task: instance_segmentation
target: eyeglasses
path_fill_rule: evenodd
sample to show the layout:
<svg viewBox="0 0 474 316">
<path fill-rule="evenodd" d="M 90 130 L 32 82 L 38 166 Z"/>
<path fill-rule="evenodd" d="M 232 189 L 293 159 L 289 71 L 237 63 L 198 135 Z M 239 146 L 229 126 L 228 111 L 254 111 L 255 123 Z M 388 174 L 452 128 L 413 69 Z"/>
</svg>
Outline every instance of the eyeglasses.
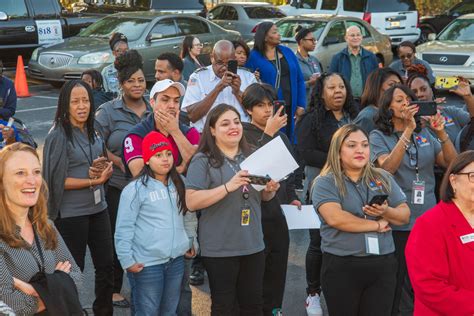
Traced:
<svg viewBox="0 0 474 316">
<path fill-rule="evenodd" d="M 305 38 L 302 40 L 310 41 L 314 43 L 315 41 L 316 43 L 316 39 L 314 38 Z"/>
<path fill-rule="evenodd" d="M 458 173 L 455 175 L 467 175 L 469 180 L 469 182 L 474 183 L 474 172 L 468 172 L 464 173 Z"/>
<path fill-rule="evenodd" d="M 203 45 L 202 43 L 197 43 L 199 44 L 193 44 L 193 47 L 201 47 L 202 49 Z"/>
<path fill-rule="evenodd" d="M 400 55 L 399 58 L 402 59 L 411 59 L 413 56 L 413 54 L 407 54 L 405 55 Z"/>
</svg>

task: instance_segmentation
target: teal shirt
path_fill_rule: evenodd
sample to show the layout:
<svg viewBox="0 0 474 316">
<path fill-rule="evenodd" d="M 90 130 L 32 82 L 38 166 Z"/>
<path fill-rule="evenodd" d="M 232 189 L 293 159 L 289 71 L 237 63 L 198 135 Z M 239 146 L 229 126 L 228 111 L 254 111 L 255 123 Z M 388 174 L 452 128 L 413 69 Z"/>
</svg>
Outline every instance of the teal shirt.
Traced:
<svg viewBox="0 0 474 316">
<path fill-rule="evenodd" d="M 352 92 L 354 97 L 359 97 L 362 95 L 363 89 L 363 83 L 361 69 L 361 61 L 362 59 L 360 53 L 356 55 L 350 53 L 351 71 L 350 86 L 351 84 Z"/>
</svg>

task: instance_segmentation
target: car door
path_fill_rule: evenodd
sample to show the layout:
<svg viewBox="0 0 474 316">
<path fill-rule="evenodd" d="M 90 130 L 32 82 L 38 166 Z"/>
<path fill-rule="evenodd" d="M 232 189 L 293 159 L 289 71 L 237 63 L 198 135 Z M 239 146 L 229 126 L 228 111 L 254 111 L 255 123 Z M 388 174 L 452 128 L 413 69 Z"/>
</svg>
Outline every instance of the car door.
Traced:
<svg viewBox="0 0 474 316">
<path fill-rule="evenodd" d="M 322 1 L 318 1 L 317 6 L 317 10 L 316 10 L 318 14 L 333 14 L 337 15 L 338 9 L 339 9 L 339 5 L 338 0 L 320 0 Z"/>
<path fill-rule="evenodd" d="M 68 36 L 68 31 L 65 19 L 60 17 L 60 7 L 58 1 L 52 0 L 36 0 L 30 1 L 34 13 L 38 39 L 38 44 L 43 45 L 49 45 L 60 42 L 66 37 Z"/>
<path fill-rule="evenodd" d="M 210 63 L 210 54 L 216 41 L 218 40 L 215 35 L 211 31 L 207 21 L 198 18 L 190 17 L 177 17 L 176 20 L 178 28 L 179 35 L 181 35 L 181 42 L 185 35 L 192 35 L 197 37 L 203 45 L 203 48 L 199 57 L 199 60 L 206 65 Z"/>
<path fill-rule="evenodd" d="M 329 67 L 332 57 L 346 47 L 347 45 L 344 38 L 346 29 L 344 21 L 340 20 L 338 21 L 333 21 L 326 27 L 328 32 L 324 32 L 319 40 L 320 44 L 321 43 L 316 54 L 316 56 L 319 60 L 323 66 L 324 70 L 329 70 Z"/>
<path fill-rule="evenodd" d="M 174 18 L 171 17 L 158 20 L 146 36 L 146 44 L 138 48 L 138 49 L 144 60 L 144 68 L 146 80 L 150 82 L 154 82 L 155 69 L 154 67 L 157 56 L 165 52 L 172 52 L 179 54 L 182 38 L 178 36 L 178 30 Z"/>
<path fill-rule="evenodd" d="M 225 5 L 219 5 L 212 10 L 211 10 L 208 16 L 209 20 L 210 20 L 224 28 L 226 28 L 227 20 L 227 18 L 226 13 L 229 6 Z"/>
</svg>

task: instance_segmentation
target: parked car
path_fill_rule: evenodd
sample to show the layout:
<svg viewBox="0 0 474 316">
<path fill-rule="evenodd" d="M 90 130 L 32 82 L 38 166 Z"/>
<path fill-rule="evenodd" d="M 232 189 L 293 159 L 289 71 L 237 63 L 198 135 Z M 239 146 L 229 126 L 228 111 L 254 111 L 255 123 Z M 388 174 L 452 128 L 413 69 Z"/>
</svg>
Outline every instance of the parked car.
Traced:
<svg viewBox="0 0 474 316">
<path fill-rule="evenodd" d="M 157 56 L 164 52 L 172 52 L 179 54 L 184 36 L 191 34 L 198 36 L 204 46 L 202 52 L 208 59 L 214 43 L 221 39 L 236 40 L 241 38 L 238 32 L 226 30 L 217 25 L 198 16 L 192 15 L 172 15 L 153 12 L 133 12 L 131 13 L 120 13 L 108 16 L 91 25 L 76 36 L 66 40 L 62 43 L 47 48 L 36 50 L 33 54 L 29 64 L 29 75 L 33 78 L 59 85 L 66 80 L 78 79 L 83 71 L 87 69 L 96 69 L 100 71 L 114 60 L 108 42 L 111 35 L 115 32 L 121 32 L 127 36 L 130 48 L 137 49 L 143 57 L 145 75 L 148 82 L 154 82 L 154 64 Z"/>
<path fill-rule="evenodd" d="M 474 13 L 474 0 L 465 0 L 450 8 L 441 14 L 434 16 L 428 16 L 420 18 L 420 24 L 421 34 L 419 42 L 421 43 L 426 42 L 430 33 L 439 33 L 452 21 L 459 17 L 459 16 L 471 13 Z"/>
<path fill-rule="evenodd" d="M 453 21 L 436 37 L 434 33 L 429 35 L 429 42 L 422 44 L 417 47 L 417 58 L 422 59 L 430 64 L 435 76 L 440 77 L 445 77 L 462 76 L 470 80 L 471 86 L 474 86 L 474 14 L 468 14 L 460 17 Z"/>
<path fill-rule="evenodd" d="M 268 3 L 260 2 L 237 2 L 235 3 L 223 3 L 218 5 L 211 10 L 208 15 L 208 19 L 218 24 L 227 29 L 232 30 L 239 31 L 246 42 L 252 40 L 257 26 L 261 21 L 275 21 L 286 16 L 280 9 Z"/>
<path fill-rule="evenodd" d="M 18 55 L 21 55 L 26 63 L 27 63 L 34 49 L 42 45 L 47 45 L 78 34 L 82 28 L 86 27 L 99 19 L 101 17 L 89 15 L 70 14 L 62 10 L 58 0 L 0 0 L 0 59 L 2 59 L 5 66 L 9 68 L 16 65 Z"/>
<path fill-rule="evenodd" d="M 418 19 L 418 13 L 415 5 L 414 0 L 315 0 L 300 0 L 293 1 L 293 5 L 279 6 L 288 15 L 296 15 L 316 13 L 319 14 L 327 14 L 357 17 L 364 20 L 370 24 L 380 33 L 390 36 L 393 46 L 405 41 L 416 42 L 419 38 L 421 32 L 417 25 Z"/>
<path fill-rule="evenodd" d="M 346 29 L 351 26 L 355 25 L 359 27 L 363 36 L 362 46 L 377 55 L 378 60 L 385 65 L 389 65 L 392 61 L 393 57 L 390 40 L 388 36 L 381 34 L 366 22 L 358 18 L 327 15 L 320 15 L 315 14 L 311 15 L 305 15 L 289 17 L 284 18 L 276 22 L 281 38 L 282 43 L 296 51 L 297 44 L 294 38 L 296 33 L 295 31 L 298 25 L 300 25 L 311 30 L 317 41 L 316 48 L 311 54 L 316 56 L 326 71 L 329 67 L 332 57 L 347 46 L 344 38 Z"/>
</svg>

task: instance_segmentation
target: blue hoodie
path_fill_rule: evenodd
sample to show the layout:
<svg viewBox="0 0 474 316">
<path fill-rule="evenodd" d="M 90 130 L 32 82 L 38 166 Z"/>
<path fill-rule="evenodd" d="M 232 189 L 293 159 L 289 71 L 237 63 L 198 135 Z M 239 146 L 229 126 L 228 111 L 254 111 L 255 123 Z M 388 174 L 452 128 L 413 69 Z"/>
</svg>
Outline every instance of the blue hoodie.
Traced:
<svg viewBox="0 0 474 316">
<path fill-rule="evenodd" d="M 128 268 L 136 263 L 141 263 L 147 266 L 162 264 L 174 258 L 184 255 L 190 248 L 196 233 L 196 221 L 189 223 L 188 218 L 196 217 L 194 213 L 188 213 L 186 217 L 178 210 L 177 201 L 177 191 L 171 180 L 168 187 L 156 179 L 149 178 L 146 187 L 140 179 L 134 180 L 123 189 L 120 200 L 116 225 L 115 238 L 116 253 L 123 268 Z"/>
<path fill-rule="evenodd" d="M 15 114 L 17 105 L 17 98 L 16 91 L 14 85 L 12 81 L 6 77 L 0 74 L 0 119 L 7 121 L 12 116 Z"/>
</svg>

